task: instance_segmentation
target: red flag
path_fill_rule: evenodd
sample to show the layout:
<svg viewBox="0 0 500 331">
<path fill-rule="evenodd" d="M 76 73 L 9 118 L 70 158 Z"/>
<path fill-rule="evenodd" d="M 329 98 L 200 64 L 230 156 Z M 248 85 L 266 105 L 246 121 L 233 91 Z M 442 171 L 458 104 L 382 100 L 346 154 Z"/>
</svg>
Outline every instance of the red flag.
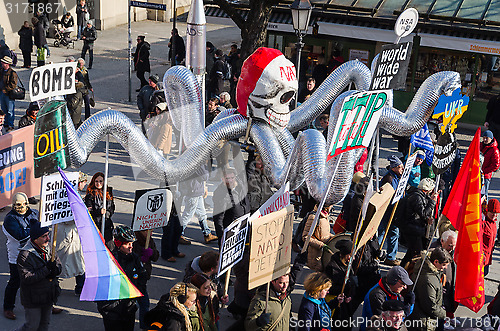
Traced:
<svg viewBox="0 0 500 331">
<path fill-rule="evenodd" d="M 482 238 L 480 192 L 481 188 L 480 177 L 480 131 L 479 127 L 467 152 L 462 165 L 443 211 L 444 215 L 450 220 L 452 224 L 459 232 L 454 257 L 457 267 L 456 273 L 455 300 L 477 313 L 485 303 L 484 284 L 484 263 L 482 251 Z"/>
</svg>

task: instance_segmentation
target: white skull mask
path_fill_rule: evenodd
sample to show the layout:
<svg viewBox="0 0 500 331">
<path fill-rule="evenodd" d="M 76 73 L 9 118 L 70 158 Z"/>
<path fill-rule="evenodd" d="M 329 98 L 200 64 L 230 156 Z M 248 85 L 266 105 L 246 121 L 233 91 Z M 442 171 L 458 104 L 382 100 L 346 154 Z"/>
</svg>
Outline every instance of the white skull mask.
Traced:
<svg viewBox="0 0 500 331">
<path fill-rule="evenodd" d="M 16 193 L 13 198 L 13 208 L 18 214 L 23 215 L 27 212 L 28 206 L 28 200 L 27 196 L 23 193 Z"/>
<path fill-rule="evenodd" d="M 263 71 L 256 84 L 255 88 L 250 95 L 248 101 L 248 113 L 249 117 L 256 118 L 264 121 L 270 125 L 281 130 L 287 126 L 290 118 L 290 113 L 289 104 L 291 100 L 295 95 L 298 89 L 298 85 L 295 68 L 292 62 L 287 60 L 282 54 L 270 62 Z"/>
</svg>

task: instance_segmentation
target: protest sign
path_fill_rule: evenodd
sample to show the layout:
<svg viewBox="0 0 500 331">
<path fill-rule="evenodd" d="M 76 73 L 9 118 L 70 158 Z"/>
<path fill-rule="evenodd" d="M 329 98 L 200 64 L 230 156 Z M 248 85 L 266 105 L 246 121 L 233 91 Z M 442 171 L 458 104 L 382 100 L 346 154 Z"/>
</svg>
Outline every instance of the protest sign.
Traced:
<svg viewBox="0 0 500 331">
<path fill-rule="evenodd" d="M 34 142 L 35 146 L 34 151 L 34 169 L 36 178 L 53 173 L 58 171 L 58 167 L 65 170 L 70 164 L 70 160 L 65 122 L 72 119 L 66 117 L 67 111 L 65 102 L 57 101 L 48 101 L 39 112 L 34 127 Z"/>
<path fill-rule="evenodd" d="M 419 16 L 418 11 L 414 8 L 408 8 L 399 15 L 397 19 L 394 27 L 394 31 L 396 35 L 400 38 L 407 36 L 413 31 L 416 26 L 418 22 Z"/>
<path fill-rule="evenodd" d="M 33 102 L 42 99 L 62 95 L 72 94 L 76 92 L 75 85 L 75 75 L 77 62 L 65 62 L 63 63 L 58 63 L 50 64 L 38 67 L 32 70 L 29 83 L 30 99 Z"/>
<path fill-rule="evenodd" d="M 284 208 L 290 204 L 289 182 L 284 185 L 267 200 L 256 212 L 249 217 L 250 222 L 255 219 L 276 211 L 280 210 Z"/>
<path fill-rule="evenodd" d="M 42 177 L 42 183 L 40 197 L 41 201 L 40 218 L 41 226 L 48 226 L 60 223 L 62 222 L 73 221 L 73 216 L 67 195 L 67 191 L 60 173 L 56 173 L 54 174 Z M 73 186 L 75 191 L 77 191 L 77 187 L 79 174 L 78 172 L 67 172 L 66 177 Z"/>
<path fill-rule="evenodd" d="M 381 188 L 381 192 L 375 192 L 370 200 L 366 218 L 363 223 L 359 236 L 360 238 L 358 242 L 357 249 L 361 248 L 364 245 L 374 236 L 378 229 L 381 221 L 386 211 L 390 204 L 391 199 L 394 193 L 395 192 L 390 183 L 387 183 Z"/>
<path fill-rule="evenodd" d="M 406 189 L 407 183 L 409 179 L 410 174 L 416 159 L 417 154 L 415 153 L 411 155 L 407 159 L 403 173 L 399 181 L 396 192 L 392 201 L 391 204 L 393 204 L 400 200 L 404 193 Z"/>
<path fill-rule="evenodd" d="M 11 204 L 13 195 L 18 192 L 24 192 L 30 197 L 40 194 L 40 179 L 34 178 L 33 153 L 33 140 L 28 137 L 33 137 L 34 131 L 34 126 L 28 126 L 0 136 L 0 207 L 4 207 Z"/>
<path fill-rule="evenodd" d="M 341 153 L 357 148 L 368 147 L 379 120 L 383 108 L 388 101 L 392 101 L 392 91 L 389 90 L 385 91 L 372 91 L 355 93 L 345 98 L 337 120 L 331 144 L 328 149 L 329 153 L 327 160 L 328 160 Z"/>
<path fill-rule="evenodd" d="M 457 87 L 453 92 L 451 96 L 447 96 L 444 94 L 439 97 L 438 102 L 435 108 L 432 117 L 433 119 L 437 119 L 442 116 L 442 123 L 440 126 L 441 133 L 443 134 L 447 132 L 453 133 L 457 126 L 456 122 L 463 116 L 464 112 L 468 109 L 469 97 L 460 93 L 461 89 Z"/>
<path fill-rule="evenodd" d="M 389 89 L 405 89 L 406 85 L 406 80 L 412 47 L 412 42 L 405 42 L 407 43 L 382 45 L 382 50 L 377 60 L 370 88 L 370 90 Z"/>
<path fill-rule="evenodd" d="M 249 214 L 247 214 L 234 221 L 224 230 L 223 235 L 219 260 L 218 274 L 217 277 L 219 277 L 223 274 L 230 268 L 240 261 L 243 257 L 248 230 L 249 218 Z"/>
<path fill-rule="evenodd" d="M 456 150 L 458 146 L 455 135 L 454 133 L 446 132 L 439 136 L 436 143 L 434 150 L 434 156 L 433 160 L 432 165 L 433 172 L 437 175 L 443 173 L 450 167 L 454 160 L 456 155 Z"/>
<path fill-rule="evenodd" d="M 291 259 L 291 246 L 293 227 L 294 209 L 292 205 L 288 205 L 287 207 L 278 211 L 253 220 L 252 225 L 252 233 L 250 249 L 249 276 L 249 281 L 248 288 L 252 289 L 256 287 L 269 282 L 289 272 Z"/>
<path fill-rule="evenodd" d="M 168 224 L 173 198 L 172 192 L 163 187 L 159 189 L 141 190 L 136 190 L 133 223 L 133 231 L 139 231 L 153 229 L 165 226 Z"/>
</svg>

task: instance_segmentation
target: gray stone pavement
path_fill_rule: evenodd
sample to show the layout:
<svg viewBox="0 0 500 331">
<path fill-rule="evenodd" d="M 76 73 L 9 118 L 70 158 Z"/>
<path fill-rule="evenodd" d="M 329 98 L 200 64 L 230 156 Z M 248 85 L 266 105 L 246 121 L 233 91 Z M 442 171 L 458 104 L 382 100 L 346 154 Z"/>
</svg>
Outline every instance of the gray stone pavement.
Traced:
<svg viewBox="0 0 500 331">
<path fill-rule="evenodd" d="M 95 48 L 94 67 L 89 73 L 94 86 L 96 105 L 94 112 L 109 107 L 123 112 L 139 126 L 140 121 L 135 103 L 128 103 L 127 60 L 127 26 L 121 26 L 110 30 L 99 32 Z M 158 187 L 159 183 L 149 178 L 131 163 L 129 154 L 112 138 L 110 144 L 109 185 L 113 186 L 116 199 L 116 211 L 113 217 L 115 224 L 131 224 L 134 194 L 137 189 Z M 187 262 L 207 250 L 216 250 L 216 244 L 207 245 L 203 244 L 203 237 L 196 222 L 192 222 L 186 231 L 186 236 L 194 240 L 191 246 L 180 246 L 180 250 L 187 254 L 186 258 L 180 259 L 175 263 L 170 263 L 161 259 L 154 264 L 153 275 L 148 284 L 148 290 L 151 301 L 151 307 L 154 307 L 161 295 L 168 292 L 171 286 L 181 279 Z M 62 294 L 57 305 L 65 310 L 63 314 L 52 316 L 51 329 L 65 329 L 100 330 L 104 327 L 94 302 L 80 302 L 73 292 L 74 280 L 68 279 L 61 282 Z M 132 23 L 133 37 L 140 34 L 146 34 L 146 40 L 152 44 L 151 57 L 152 72 L 161 76 L 169 66 L 166 60 L 168 52 L 167 45 L 171 23 L 144 22 Z M 229 26 L 207 25 L 208 39 L 227 52 L 231 43 L 240 41 L 239 29 Z M 91 175 L 98 171 L 104 171 L 105 145 L 103 140 L 94 149 L 87 163 L 79 169 Z M 487 303 L 495 295 L 500 277 L 500 255 L 495 251 L 494 262 L 486 281 Z M 386 164 L 385 157 L 397 152 L 397 145 L 390 135 L 383 134 L 381 148 L 381 175 Z M 66 56 L 72 55 L 78 58 L 82 44 L 77 41 L 75 49 L 51 48 L 52 55 L 49 60 L 56 62 L 63 61 Z M 0 317 L 0 330 L 12 330 L 21 326 L 24 320 L 23 309 L 18 299 L 15 312 L 19 318 L 15 322 Z M 0 256 L 0 300 L 3 300 L 3 289 L 9 277 L 7 257 L 4 248 Z M 303 292 L 302 282 L 309 272 L 305 270 L 299 278 L 299 284 L 292 295 L 293 305 L 292 312 L 297 312 Z M 472 138 L 473 131 L 459 128 L 458 135 L 461 149 L 465 152 Z M 225 329 L 234 321 L 229 313 L 223 308 L 220 322 L 221 330 Z M 496 199 L 500 196 L 500 177 L 496 173 L 490 187 Z M 464 307 L 459 307 L 457 316 L 482 316 L 485 311 L 484 307 L 477 315 Z M 27 86 L 30 71 L 25 69 L 18 69 L 19 74 Z M 215 175 L 207 184 L 211 193 L 220 182 Z M 16 102 L 18 116 L 23 115 L 27 102 Z M 162 230 L 154 232 L 153 237 L 159 247 Z M 213 204 L 210 197 L 207 200 L 209 216 L 211 216 Z M 8 206 L 5 211 L 0 212 L 0 224 L 10 208 Z M 133 80 L 134 90 L 139 87 L 139 80 L 134 75 Z M 4 247 L 5 237 L 2 231 L 0 235 L 0 247 Z M 183 35 L 185 25 L 179 22 L 179 29 Z M 209 221 L 209 227 L 214 230 L 213 223 Z"/>
</svg>

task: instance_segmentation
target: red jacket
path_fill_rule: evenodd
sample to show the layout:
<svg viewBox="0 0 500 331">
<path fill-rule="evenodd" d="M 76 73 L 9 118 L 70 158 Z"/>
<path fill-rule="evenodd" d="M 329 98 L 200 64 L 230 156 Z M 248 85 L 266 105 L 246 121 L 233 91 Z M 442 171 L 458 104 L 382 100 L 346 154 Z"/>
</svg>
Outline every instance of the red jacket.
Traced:
<svg viewBox="0 0 500 331">
<path fill-rule="evenodd" d="M 481 152 L 484 156 L 484 161 L 482 166 L 482 170 L 485 178 L 491 179 L 493 172 L 499 169 L 500 165 L 500 152 L 498 149 L 498 143 L 494 138 L 491 144 L 487 145 L 481 142 L 480 148 Z"/>
<path fill-rule="evenodd" d="M 492 265 L 492 252 L 494 248 L 497 233 L 497 229 L 496 222 L 489 219 L 486 215 L 482 223 L 483 233 L 483 253 L 485 258 L 484 265 Z"/>
</svg>

